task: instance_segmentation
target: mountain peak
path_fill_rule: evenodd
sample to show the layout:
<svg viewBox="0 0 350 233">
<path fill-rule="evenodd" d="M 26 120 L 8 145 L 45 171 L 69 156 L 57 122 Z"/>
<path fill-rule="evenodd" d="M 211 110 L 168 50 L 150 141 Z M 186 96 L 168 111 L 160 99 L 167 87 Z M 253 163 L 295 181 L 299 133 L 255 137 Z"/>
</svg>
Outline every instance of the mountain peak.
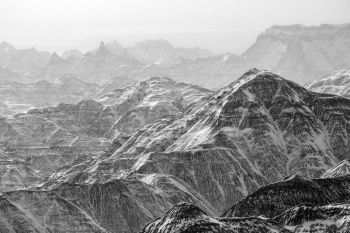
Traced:
<svg viewBox="0 0 350 233">
<path fill-rule="evenodd" d="M 109 54 L 110 52 L 105 45 L 106 44 L 102 41 L 101 40 L 99 47 L 97 51 L 97 54 L 104 55 Z"/>
<path fill-rule="evenodd" d="M 125 51 L 121 44 L 116 40 L 113 40 L 113 41 L 106 43 L 105 46 L 110 52 L 116 55 L 125 55 Z"/>
<path fill-rule="evenodd" d="M 192 217 L 204 214 L 204 212 L 200 209 L 192 204 L 184 202 L 180 202 L 172 207 L 166 214 L 165 216 L 171 218 L 175 218 Z"/>
<path fill-rule="evenodd" d="M 248 78 L 249 79 L 255 77 L 259 74 L 267 71 L 265 70 L 256 68 L 255 66 L 254 68 L 252 68 L 239 77 L 237 80 L 243 80 Z"/>
<path fill-rule="evenodd" d="M 51 62 L 50 60 L 51 64 L 53 62 L 59 62 L 63 60 L 60 56 L 58 56 L 56 52 L 53 52 L 52 56 L 51 57 Z"/>
<path fill-rule="evenodd" d="M 234 87 L 242 86 L 242 85 L 255 82 L 258 81 L 258 82 L 263 81 L 282 82 L 280 81 L 288 82 L 292 83 L 292 82 L 285 79 L 276 74 L 269 71 L 263 69 L 253 68 L 252 68 L 239 77 L 239 78 L 230 84 L 229 85 L 229 86 Z"/>
</svg>

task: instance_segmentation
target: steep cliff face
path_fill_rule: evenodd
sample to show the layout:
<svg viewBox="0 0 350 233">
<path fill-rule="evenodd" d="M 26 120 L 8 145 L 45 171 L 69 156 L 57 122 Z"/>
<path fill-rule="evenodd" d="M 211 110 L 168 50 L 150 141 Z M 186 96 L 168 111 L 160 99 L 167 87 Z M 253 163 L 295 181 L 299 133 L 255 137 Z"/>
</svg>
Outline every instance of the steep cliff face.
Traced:
<svg viewBox="0 0 350 233">
<path fill-rule="evenodd" d="M 349 38 L 350 28 L 348 23 L 343 25 L 322 25 L 318 27 L 306 27 L 301 25 L 279 26 L 274 26 L 268 29 L 258 37 L 254 45 L 249 48 L 241 57 L 248 63 L 263 69 L 268 69 L 278 74 L 301 84 L 315 80 L 335 70 L 348 67 L 350 44 Z"/>
</svg>

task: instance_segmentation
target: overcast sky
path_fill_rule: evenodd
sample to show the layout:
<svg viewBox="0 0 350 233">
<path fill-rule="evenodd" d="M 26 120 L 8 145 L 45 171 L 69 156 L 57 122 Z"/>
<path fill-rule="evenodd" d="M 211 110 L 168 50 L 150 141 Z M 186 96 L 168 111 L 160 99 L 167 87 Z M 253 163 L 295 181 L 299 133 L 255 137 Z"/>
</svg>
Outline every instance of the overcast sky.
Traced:
<svg viewBox="0 0 350 233">
<path fill-rule="evenodd" d="M 107 41 L 116 39 L 124 46 L 129 46 L 137 41 L 158 38 L 166 39 L 176 46 L 192 47 L 197 46 L 209 49 L 217 53 L 228 52 L 240 53 L 255 41 L 257 35 L 267 28 L 275 24 L 283 25 L 290 24 L 319 25 L 325 23 L 333 24 L 350 23 L 350 0 L 0 0 L 0 41 L 7 41 L 19 48 L 34 46 L 39 49 L 61 52 L 66 49 L 77 48 L 85 51 L 96 46 L 101 39 Z"/>
</svg>

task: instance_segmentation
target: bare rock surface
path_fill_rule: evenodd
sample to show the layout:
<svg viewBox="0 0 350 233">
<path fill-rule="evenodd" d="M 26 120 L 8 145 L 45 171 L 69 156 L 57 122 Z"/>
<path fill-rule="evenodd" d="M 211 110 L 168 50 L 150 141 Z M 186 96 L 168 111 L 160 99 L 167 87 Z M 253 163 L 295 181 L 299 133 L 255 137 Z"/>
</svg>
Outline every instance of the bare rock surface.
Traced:
<svg viewBox="0 0 350 233">
<path fill-rule="evenodd" d="M 214 217 L 206 213 L 194 205 L 187 203 L 179 203 L 169 210 L 161 217 L 156 219 L 144 227 L 140 232 L 144 233 L 187 232 L 225 232 L 229 233 L 250 232 L 276 232 L 281 233 L 304 232 L 308 233 L 315 232 L 323 233 L 336 232 L 348 232 L 350 222 L 349 213 L 349 204 L 332 204 L 321 206 L 316 206 L 308 204 L 301 204 L 291 208 L 279 215 L 273 218 L 253 217 Z"/>
<path fill-rule="evenodd" d="M 50 229 L 65 223 L 77 232 L 95 231 L 95 225 L 103 232 L 136 232 L 152 220 L 160 217 L 174 205 L 180 202 L 187 202 L 199 207 L 203 212 L 194 208 L 193 226 L 181 217 L 167 221 L 168 215 L 164 217 L 165 225 L 172 223 L 169 229 L 207 230 L 234 232 L 248 230 L 259 232 L 289 232 L 278 220 L 259 218 L 259 214 L 271 219 L 297 205 L 308 202 L 318 206 L 325 206 L 337 202 L 346 203 L 348 195 L 348 177 L 338 177 L 323 179 L 316 179 L 344 159 L 349 158 L 348 118 L 350 109 L 350 100 L 339 96 L 312 92 L 273 73 L 263 70 L 251 69 L 229 85 L 215 92 L 192 85 L 176 82 L 168 78 L 153 77 L 132 86 L 107 92 L 94 100 L 84 100 L 75 104 L 61 104 L 55 107 L 37 108 L 0 121 L 4 160 L 10 157 L 26 161 L 33 170 L 44 176 L 21 190 L 5 192 L 1 195 L 7 202 L 16 203 L 15 211 L 19 211 L 22 219 L 17 225 L 27 229 L 40 229 L 45 226 Z M 36 198 L 49 206 L 57 217 L 45 225 L 46 216 L 52 216 L 44 210 L 37 210 Z M 70 204 L 87 219 L 69 221 L 81 215 L 70 216 Z M 145 229 L 154 233 L 162 222 L 161 218 Z M 210 216 L 218 216 L 232 206 L 224 220 Z M 1 223 L 6 227 L 11 226 L 11 218 L 6 217 Z M 65 205 L 52 200 L 56 195 L 64 201 Z M 75 228 L 78 221 L 84 222 L 86 228 Z M 298 175 L 283 181 L 285 176 Z M 15 208 L 6 204 L 9 212 Z M 335 213 L 330 218 L 342 216 Z M 14 198 L 24 194 L 28 197 Z M 42 154 L 43 158 L 37 159 L 38 154 Z M 20 144 L 24 152 L 19 152 Z M 21 185 L 26 181 L 19 179 Z M 35 222 L 35 226 L 26 224 Z"/>
</svg>

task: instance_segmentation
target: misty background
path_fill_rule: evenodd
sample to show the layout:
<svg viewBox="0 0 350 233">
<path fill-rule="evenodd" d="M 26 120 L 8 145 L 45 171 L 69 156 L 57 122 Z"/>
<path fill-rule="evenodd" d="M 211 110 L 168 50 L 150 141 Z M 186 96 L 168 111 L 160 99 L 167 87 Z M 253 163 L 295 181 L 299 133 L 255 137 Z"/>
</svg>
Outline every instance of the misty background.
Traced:
<svg viewBox="0 0 350 233">
<path fill-rule="evenodd" d="M 90 0 L 63 0 L 59 1 L 45 0 L 0 0 L 0 41 L 7 41 L 19 48 L 27 48 L 34 47 L 40 50 L 54 51 L 60 54 L 65 50 L 74 48 L 85 52 L 95 47 L 101 41 L 107 41 L 116 40 L 124 46 L 131 46 L 135 43 L 147 39 L 165 39 L 175 46 L 186 47 L 199 47 L 209 49 L 215 53 L 231 52 L 239 54 L 246 50 L 256 39 L 257 35 L 272 25 L 302 24 L 307 26 L 325 24 L 340 24 L 350 22 L 350 2 L 346 0 L 268 0 L 264 1 L 256 0 L 239 1 L 235 0 L 221 0 L 217 1 L 207 0 L 154 0 L 150 1 L 136 0 L 102 0 L 98 1 Z"/>
</svg>

